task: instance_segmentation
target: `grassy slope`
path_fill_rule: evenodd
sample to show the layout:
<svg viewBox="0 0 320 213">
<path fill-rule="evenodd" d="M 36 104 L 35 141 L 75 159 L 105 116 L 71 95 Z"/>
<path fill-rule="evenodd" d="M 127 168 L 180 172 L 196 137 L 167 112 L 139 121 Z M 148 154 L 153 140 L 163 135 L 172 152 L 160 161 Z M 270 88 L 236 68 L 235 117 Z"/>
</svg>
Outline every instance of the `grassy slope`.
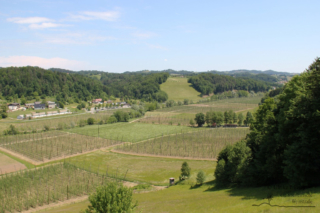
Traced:
<svg viewBox="0 0 320 213">
<path fill-rule="evenodd" d="M 178 132 L 185 131 L 183 132 L 189 131 L 193 131 L 193 128 L 182 126 L 157 125 L 154 125 L 139 123 L 115 123 L 117 124 L 101 125 L 100 126 L 96 125 L 88 126 L 71 129 L 66 131 L 93 136 L 98 136 L 98 126 L 99 128 L 99 136 L 103 138 L 112 139 L 117 139 L 123 141 L 135 142 L 145 140 L 151 138 L 157 137 L 168 134 L 174 134 Z"/>
<path fill-rule="evenodd" d="M 123 177 L 128 169 L 126 179 L 139 181 L 159 185 L 168 185 L 169 178 L 173 176 L 176 180 L 179 178 L 181 165 L 185 161 L 187 161 L 192 170 L 192 178 L 195 179 L 196 174 L 200 169 L 204 171 L 208 176 L 208 178 L 213 179 L 213 173 L 217 162 L 211 161 L 183 160 L 184 159 L 174 159 L 151 157 L 136 156 L 114 153 L 99 151 L 71 158 L 70 163 L 83 167 L 88 168 L 91 166 L 92 171 L 97 171 L 99 167 L 99 172 L 105 174 L 108 169 L 108 174 L 115 174 L 118 170 L 118 176 Z M 69 163 L 69 159 L 67 160 Z"/>
<path fill-rule="evenodd" d="M 303 191 L 292 191 L 287 193 L 282 190 L 270 190 L 265 187 L 257 188 L 243 188 L 221 189 L 219 190 L 214 188 L 212 189 L 210 185 L 204 185 L 195 189 L 191 189 L 189 185 L 177 185 L 164 190 L 154 192 L 138 194 L 133 195 L 134 200 L 138 200 L 139 208 L 143 212 L 153 213 L 168 212 L 172 213 L 185 212 L 191 213 L 196 212 L 214 212 L 218 213 L 223 212 L 233 213 L 262 212 L 278 212 L 285 213 L 310 212 L 314 213 L 319 212 L 320 202 L 320 188 L 315 188 Z M 312 192 L 312 196 L 310 199 L 315 208 L 287 207 L 271 207 L 265 204 L 258 207 L 252 205 L 254 204 L 269 203 L 265 196 L 271 191 L 277 194 L 270 202 L 272 205 L 295 206 L 299 205 L 306 206 L 309 204 L 296 204 L 292 203 L 292 199 L 301 200 L 307 200 L 310 198 L 302 197 L 304 193 Z M 44 211 L 49 213 L 60 212 L 78 212 L 86 208 L 89 203 L 87 200 L 82 202 L 68 205 Z M 295 196 L 294 193 L 300 194 Z"/>
<path fill-rule="evenodd" d="M 185 78 L 171 78 L 170 76 L 166 82 L 160 85 L 161 90 L 165 91 L 168 95 L 169 96 L 169 100 L 182 101 L 185 99 L 194 100 L 194 101 L 200 99 L 200 93 L 195 90 L 195 89 L 190 86 L 192 85 L 186 81 L 189 79 Z"/>
</svg>

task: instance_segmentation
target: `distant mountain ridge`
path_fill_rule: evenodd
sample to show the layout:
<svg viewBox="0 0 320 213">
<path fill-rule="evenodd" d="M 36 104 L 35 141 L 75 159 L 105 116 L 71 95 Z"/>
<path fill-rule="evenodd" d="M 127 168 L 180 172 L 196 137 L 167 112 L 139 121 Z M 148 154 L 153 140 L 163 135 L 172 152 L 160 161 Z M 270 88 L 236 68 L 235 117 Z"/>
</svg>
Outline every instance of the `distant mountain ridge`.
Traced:
<svg viewBox="0 0 320 213">
<path fill-rule="evenodd" d="M 179 70 L 179 71 L 171 69 L 168 69 L 164 70 L 151 70 L 131 71 L 126 71 L 122 73 L 146 73 L 164 72 L 168 72 L 169 74 L 190 75 L 196 75 L 202 73 L 209 73 L 220 74 L 231 75 L 241 73 L 259 74 L 276 75 L 280 75 L 291 76 L 299 74 L 300 73 L 292 73 L 280 71 L 268 70 L 263 71 L 259 70 L 250 70 L 242 69 L 226 71 L 216 71 L 218 70 L 203 71 L 195 72 L 197 71 Z M 106 73 L 105 71 L 89 70 L 74 71 L 65 69 L 57 68 L 51 68 L 47 70 L 62 72 L 70 73 L 72 72 L 76 72 L 80 74 L 91 72 L 97 74 L 102 73 Z M 113 73 L 111 72 L 106 72 L 109 73 Z"/>
</svg>

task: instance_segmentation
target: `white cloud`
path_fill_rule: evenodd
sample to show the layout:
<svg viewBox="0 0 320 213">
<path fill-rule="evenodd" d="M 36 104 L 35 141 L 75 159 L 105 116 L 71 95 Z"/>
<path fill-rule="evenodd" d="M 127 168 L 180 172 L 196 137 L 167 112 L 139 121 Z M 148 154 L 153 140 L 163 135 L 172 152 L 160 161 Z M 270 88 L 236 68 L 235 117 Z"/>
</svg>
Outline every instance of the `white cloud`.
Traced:
<svg viewBox="0 0 320 213">
<path fill-rule="evenodd" d="M 7 57 L 0 57 L 0 67 L 21 66 L 38 66 L 44 68 L 58 67 L 60 68 L 71 69 L 75 70 L 84 69 L 85 63 L 83 62 L 56 57 L 57 58 L 48 58 L 50 59 L 33 56 L 11 56 Z"/>
<path fill-rule="evenodd" d="M 19 17 L 15 17 L 11 18 L 8 18 L 7 21 L 20 24 L 33 24 L 47 22 L 52 22 L 53 20 L 43 17 L 29 17 L 25 18 Z"/>
<path fill-rule="evenodd" d="M 63 26 L 65 25 L 60 24 L 56 24 L 54 20 L 43 17 L 29 17 L 25 18 L 19 17 L 14 17 L 12 18 L 8 18 L 7 21 L 19 24 L 28 24 L 28 27 L 31 29 L 38 29 L 53 28 Z"/>
<path fill-rule="evenodd" d="M 71 18 L 77 20 L 98 20 L 111 21 L 115 21 L 120 17 L 120 13 L 117 11 L 111 11 L 99 12 L 89 11 L 85 11 L 83 12 L 79 12 L 79 14 L 75 15 L 71 15 Z"/>
<path fill-rule="evenodd" d="M 44 35 L 46 36 L 41 36 L 46 43 L 63 44 L 91 44 L 95 42 L 102 42 L 108 40 L 116 40 L 117 38 L 110 36 L 104 36 L 91 34 L 85 33 L 68 33 L 64 34 L 58 34 L 50 36 Z"/>
<path fill-rule="evenodd" d="M 52 28 L 58 27 L 60 26 L 64 26 L 60 24 L 57 24 L 49 22 L 44 22 L 46 23 L 37 24 L 33 24 L 29 25 L 29 28 L 33 29 L 37 29 Z"/>
<path fill-rule="evenodd" d="M 165 62 L 167 62 L 167 59 L 164 59 Z"/>
</svg>

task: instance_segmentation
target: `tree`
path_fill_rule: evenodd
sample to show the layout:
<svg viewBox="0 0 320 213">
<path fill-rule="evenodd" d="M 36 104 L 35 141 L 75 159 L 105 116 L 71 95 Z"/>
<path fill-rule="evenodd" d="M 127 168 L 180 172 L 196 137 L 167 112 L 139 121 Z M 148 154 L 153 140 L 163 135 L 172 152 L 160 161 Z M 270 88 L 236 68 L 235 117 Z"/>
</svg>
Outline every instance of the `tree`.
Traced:
<svg viewBox="0 0 320 213">
<path fill-rule="evenodd" d="M 88 118 L 87 121 L 88 125 L 93 125 L 94 123 L 94 118 Z"/>
<path fill-rule="evenodd" d="M 239 113 L 238 116 L 238 125 L 241 126 L 243 125 L 243 122 L 244 118 L 242 113 Z"/>
<path fill-rule="evenodd" d="M 82 105 L 80 104 L 81 105 L 77 105 L 77 109 L 80 110 L 82 109 Z"/>
<path fill-rule="evenodd" d="M 26 103 L 26 99 L 24 97 L 20 99 L 20 103 L 21 105 L 25 105 Z"/>
<path fill-rule="evenodd" d="M 245 125 L 248 126 L 253 122 L 253 116 L 251 112 L 247 112 L 246 119 L 244 121 Z"/>
<path fill-rule="evenodd" d="M 197 113 L 194 120 L 195 120 L 195 121 L 200 128 L 205 122 L 205 117 L 203 113 Z"/>
<path fill-rule="evenodd" d="M 184 99 L 184 105 L 188 105 L 189 104 L 189 100 L 188 99 Z"/>
<path fill-rule="evenodd" d="M 137 201 L 134 205 L 132 196 L 133 194 L 133 189 L 126 187 L 121 184 L 120 185 L 114 182 L 111 182 L 106 185 L 101 186 L 97 187 L 96 192 L 89 196 L 90 205 L 88 207 L 85 211 L 87 213 L 128 213 L 132 212 L 138 206 Z"/>
<path fill-rule="evenodd" d="M 113 115 L 109 117 L 107 121 L 108 124 L 116 123 L 117 122 L 117 118 Z"/>
<path fill-rule="evenodd" d="M 216 116 L 213 121 L 214 121 L 214 124 L 215 122 L 217 126 L 221 126 L 222 125 L 224 120 L 224 116 L 222 112 L 218 112 L 217 111 Z"/>
<path fill-rule="evenodd" d="M 196 180 L 197 182 L 197 184 L 202 185 L 204 183 L 205 179 L 205 175 L 203 171 L 202 170 L 198 172 Z"/>
<path fill-rule="evenodd" d="M 232 118 L 233 123 L 237 123 L 238 119 L 238 117 L 236 113 L 234 111 L 233 114 L 233 120 Z"/>
<path fill-rule="evenodd" d="M 58 101 L 59 107 L 60 108 L 64 109 L 62 108 L 64 108 L 64 104 L 60 101 L 59 103 Z"/>
<path fill-rule="evenodd" d="M 185 179 L 190 177 L 191 172 L 191 168 L 189 166 L 187 162 L 184 162 L 182 165 L 181 170 L 181 174 L 179 178 L 181 179 L 179 180 L 185 180 Z"/>
</svg>

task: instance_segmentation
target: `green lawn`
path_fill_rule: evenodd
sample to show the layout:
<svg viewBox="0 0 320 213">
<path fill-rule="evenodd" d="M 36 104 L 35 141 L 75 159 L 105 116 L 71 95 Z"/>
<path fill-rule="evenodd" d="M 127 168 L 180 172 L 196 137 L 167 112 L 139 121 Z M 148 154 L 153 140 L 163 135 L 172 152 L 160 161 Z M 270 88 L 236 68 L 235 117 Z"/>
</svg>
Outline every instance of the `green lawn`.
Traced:
<svg viewBox="0 0 320 213">
<path fill-rule="evenodd" d="M 201 168 L 207 175 L 209 180 L 213 178 L 213 173 L 216 165 L 215 161 L 186 160 L 180 159 L 149 157 L 128 155 L 101 151 L 95 152 L 70 158 L 67 161 L 71 163 L 87 169 L 91 167 L 91 171 L 96 172 L 99 168 L 99 172 L 105 174 L 108 170 L 108 174 L 118 174 L 119 177 L 123 177 L 127 171 L 126 179 L 133 181 L 137 181 L 146 182 L 157 185 L 168 185 L 169 178 L 173 177 L 178 180 L 180 173 L 181 166 L 184 161 L 187 161 L 192 171 L 191 181 L 195 181 L 196 174 Z"/>
<path fill-rule="evenodd" d="M 148 139 L 150 138 L 159 137 L 163 135 L 179 133 L 182 131 L 185 132 L 190 131 L 194 131 L 194 128 L 183 126 L 158 125 L 148 124 L 133 122 L 135 123 L 119 123 L 103 125 L 90 125 L 83 127 L 78 127 L 73 129 L 65 130 L 70 132 L 92 136 L 98 136 L 103 138 L 119 140 L 129 142 L 136 142 Z"/>
<path fill-rule="evenodd" d="M 262 212 L 271 213 L 316 213 L 320 211 L 320 188 L 314 188 L 306 190 L 296 191 L 270 190 L 265 187 L 255 188 L 212 189 L 210 185 L 204 185 L 197 188 L 191 189 L 189 185 L 178 185 L 162 190 L 148 193 L 134 194 L 133 199 L 138 201 L 138 210 L 142 210 L 143 213 L 161 213 L 165 212 L 176 213 L 199 213 L 206 212 L 219 213 L 223 212 L 232 213 Z M 55 208 L 47 209 L 42 212 L 55 213 L 62 212 L 75 213 L 85 209 L 89 203 L 87 200 L 81 202 L 67 205 Z M 293 207 L 272 207 L 266 204 L 259 206 L 252 206 L 255 204 L 267 203 L 269 202 L 266 198 L 271 191 L 277 195 L 270 201 L 270 205 L 293 206 Z M 310 200 L 315 207 L 294 207 L 296 206 L 308 206 L 308 204 L 299 204 L 291 202 L 294 199 L 298 201 L 311 199 Z M 302 196 L 311 191 L 312 197 L 308 198 Z"/>
<path fill-rule="evenodd" d="M 191 88 L 191 84 L 186 81 L 189 79 L 185 78 L 179 78 L 169 77 L 166 82 L 160 85 L 161 90 L 165 91 L 168 95 L 169 96 L 169 100 L 182 101 L 185 99 L 194 100 L 192 101 L 198 100 L 201 98 L 200 95 L 200 93 L 196 91 L 192 86 Z"/>
</svg>

